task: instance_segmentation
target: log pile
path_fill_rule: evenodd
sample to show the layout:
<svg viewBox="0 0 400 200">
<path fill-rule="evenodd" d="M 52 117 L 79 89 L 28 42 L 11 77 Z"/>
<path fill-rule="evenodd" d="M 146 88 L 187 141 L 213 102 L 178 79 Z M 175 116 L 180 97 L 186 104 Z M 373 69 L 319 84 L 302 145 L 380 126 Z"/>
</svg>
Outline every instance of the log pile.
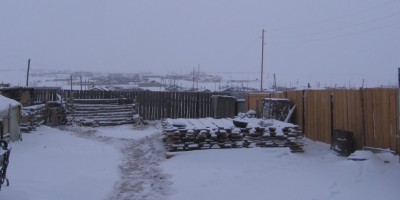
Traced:
<svg viewBox="0 0 400 200">
<path fill-rule="evenodd" d="M 287 99 L 283 98 L 265 98 L 262 100 L 263 108 L 263 113 L 262 111 L 263 118 L 271 118 L 282 121 L 286 122 L 290 122 L 289 121 L 294 110 L 296 106 Z"/>
<path fill-rule="evenodd" d="M 242 119 L 237 123 L 240 120 L 226 119 L 221 119 L 206 118 L 202 119 L 167 119 L 163 121 L 163 141 L 165 146 L 168 151 L 181 151 L 207 149 L 234 148 L 270 147 L 289 147 L 292 152 L 304 152 L 303 147 L 303 134 L 301 128 L 296 125 L 285 123 L 275 120 L 273 124 L 266 123 L 262 120 L 258 119 Z M 261 126 L 267 124 L 267 126 Z"/>
<path fill-rule="evenodd" d="M 23 132 L 29 132 L 37 129 L 35 128 L 45 123 L 47 118 L 47 112 L 46 105 L 44 104 L 40 104 L 36 105 L 24 107 L 23 106 L 21 113 L 20 126 L 20 130 Z"/>
<path fill-rule="evenodd" d="M 73 104 L 68 104 L 67 124 L 77 124 L 81 126 L 110 126 L 124 124 L 129 124 L 134 123 L 138 114 L 137 104 L 133 103 L 129 103 L 126 99 L 74 99 Z"/>
</svg>

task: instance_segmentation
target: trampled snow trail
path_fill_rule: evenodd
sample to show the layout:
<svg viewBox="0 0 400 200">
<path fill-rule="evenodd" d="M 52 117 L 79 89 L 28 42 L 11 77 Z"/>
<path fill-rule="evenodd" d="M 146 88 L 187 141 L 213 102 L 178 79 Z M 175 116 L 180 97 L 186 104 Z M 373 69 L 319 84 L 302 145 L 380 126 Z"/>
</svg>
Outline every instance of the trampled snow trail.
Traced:
<svg viewBox="0 0 400 200">
<path fill-rule="evenodd" d="M 112 195 L 110 199 L 123 200 L 127 199 L 138 200 L 151 200 L 164 199 L 167 194 L 167 188 L 170 184 L 167 175 L 163 174 L 158 164 L 164 159 L 164 152 L 163 147 L 160 142 L 160 135 L 154 135 L 147 138 L 138 140 L 128 141 L 126 145 L 122 149 L 124 157 L 124 162 L 120 168 L 121 170 L 121 179 L 117 185 L 115 194 Z"/>
<path fill-rule="evenodd" d="M 106 136 L 101 136 L 96 134 L 97 131 L 92 129 L 89 130 L 81 128 L 73 129 L 75 128 L 66 127 L 67 130 L 73 131 L 78 135 L 82 137 L 98 140 L 114 146 L 116 148 L 120 150 L 122 155 L 122 162 L 119 167 L 120 171 L 120 180 L 115 184 L 113 192 L 105 199 L 114 200 L 158 200 L 167 199 L 169 188 L 171 184 L 167 175 L 163 173 L 160 167 L 160 163 L 165 157 L 165 151 L 161 141 L 161 134 L 155 134 L 139 139 L 118 138 Z"/>
</svg>

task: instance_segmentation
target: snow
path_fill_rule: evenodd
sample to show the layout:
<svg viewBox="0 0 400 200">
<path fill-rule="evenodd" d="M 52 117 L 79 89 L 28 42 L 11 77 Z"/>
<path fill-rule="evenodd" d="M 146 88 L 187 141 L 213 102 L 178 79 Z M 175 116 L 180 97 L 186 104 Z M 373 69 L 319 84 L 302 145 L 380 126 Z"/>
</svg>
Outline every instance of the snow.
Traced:
<svg viewBox="0 0 400 200">
<path fill-rule="evenodd" d="M 398 187 L 400 183 L 400 167 L 396 156 L 385 154 L 386 158 L 382 161 L 377 155 L 376 159 L 359 162 L 348 160 L 343 157 L 339 157 L 329 151 L 329 145 L 308 140 L 305 153 L 295 154 L 284 148 L 263 148 L 220 150 L 197 151 L 178 153 L 163 164 L 165 171 L 173 175 L 171 180 L 174 184 L 174 192 L 171 199 L 177 200 L 192 199 L 228 199 L 232 200 L 247 199 L 368 199 L 378 199 L 383 197 L 387 199 L 398 199 L 400 194 Z M 390 161 L 386 164 L 384 160 Z"/>
<path fill-rule="evenodd" d="M 151 136 L 160 131 L 156 128 L 152 126 L 151 126 L 145 129 L 136 129 L 132 128 L 132 125 L 125 125 L 116 129 L 116 127 L 102 127 L 96 134 L 100 136 L 112 137 L 116 138 L 129 139 L 133 139 L 135 140 Z"/>
<path fill-rule="evenodd" d="M 8 113 L 10 106 L 13 107 L 21 105 L 20 103 L 12 99 L 7 98 L 2 95 L 0 95 L 0 114 L 7 113 Z"/>
<path fill-rule="evenodd" d="M 7 176 L 11 182 L 9 187 L 4 186 L 0 192 L 0 199 L 36 200 L 57 199 L 61 200 L 80 199 L 101 199 L 112 191 L 114 183 L 118 180 L 118 164 L 121 156 L 118 151 L 111 146 L 105 145 L 98 142 L 73 136 L 70 132 L 62 131 L 44 126 L 40 126 L 38 130 L 28 134 L 23 134 L 23 142 L 12 143 L 12 147 Z"/>
<path fill-rule="evenodd" d="M 363 161 L 356 161 L 338 156 L 330 150 L 330 145 L 306 139 L 305 153 L 290 153 L 289 148 L 252 148 L 207 150 L 167 153 L 162 149 L 160 123 L 155 123 L 150 126 L 137 126 L 127 125 L 112 127 L 82 128 L 78 127 L 63 127 L 63 130 L 42 126 L 33 132 L 23 135 L 23 141 L 12 143 L 10 162 L 7 175 L 10 180 L 10 186 L 4 186 L 0 192 L 0 199 L 34 200 L 71 199 L 146 199 L 150 200 L 223 199 L 237 200 L 250 199 L 387 199 L 399 199 L 400 171 L 399 157 L 389 153 L 374 153 L 367 151 L 356 151 L 353 156 L 367 158 Z"/>
</svg>

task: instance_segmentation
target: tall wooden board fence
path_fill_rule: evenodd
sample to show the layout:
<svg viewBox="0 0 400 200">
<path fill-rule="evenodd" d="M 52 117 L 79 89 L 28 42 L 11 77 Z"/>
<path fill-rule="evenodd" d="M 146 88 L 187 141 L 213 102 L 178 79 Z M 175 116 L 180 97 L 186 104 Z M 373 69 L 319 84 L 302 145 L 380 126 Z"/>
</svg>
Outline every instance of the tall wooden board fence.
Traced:
<svg viewBox="0 0 400 200">
<path fill-rule="evenodd" d="M 353 132 L 357 148 L 370 147 L 390 149 L 399 153 L 399 146 L 397 137 L 398 123 L 397 107 L 398 102 L 397 97 L 398 93 L 397 89 L 383 88 L 367 88 L 369 89 L 351 90 L 338 89 L 326 90 L 304 90 L 288 91 L 277 93 L 265 93 L 249 94 L 247 98 L 247 103 L 248 109 L 252 109 L 261 114 L 261 102 L 262 98 L 273 97 L 279 98 L 284 97 L 289 99 L 296 104 L 296 111 L 294 115 L 294 123 L 298 124 L 302 126 L 307 137 L 311 139 L 329 143 L 331 142 L 331 131 L 334 129 L 343 129 Z"/>
<path fill-rule="evenodd" d="M 164 92 L 142 91 L 93 91 L 79 90 L 75 91 L 55 89 L 35 89 L 35 101 L 55 101 L 57 98 L 57 94 L 61 95 L 65 98 L 70 98 L 72 96 L 77 99 L 106 99 L 119 98 L 136 99 L 139 105 L 139 115 L 145 119 L 152 120 L 156 120 L 164 118 L 197 118 L 212 117 L 211 104 L 211 95 L 227 95 L 224 93 L 211 93 L 189 92 Z M 235 111 L 234 105 L 231 109 Z"/>
<path fill-rule="evenodd" d="M 368 89 L 364 91 L 365 105 L 365 142 L 366 146 L 369 146 L 383 148 L 388 148 L 392 150 L 396 150 L 397 144 L 397 138 L 396 136 L 398 128 L 397 119 L 397 89 Z M 399 152 L 399 149 L 396 151 Z"/>
<path fill-rule="evenodd" d="M 358 90 L 344 90 L 340 89 L 324 90 L 299 90 L 274 93 L 264 93 L 248 94 L 246 100 L 247 108 L 255 111 L 260 115 L 262 108 L 262 99 L 267 97 L 272 98 L 288 98 L 297 105 L 294 115 L 294 123 L 298 124 L 302 126 L 307 137 L 316 140 L 330 143 L 332 129 L 344 129 L 353 132 L 357 148 L 367 147 L 365 146 L 388 149 L 399 152 L 399 146 L 397 137 L 398 123 L 397 113 L 398 95 L 397 89 L 377 88 L 370 88 Z M 220 93 L 165 92 L 135 91 L 130 92 L 122 91 L 72 91 L 74 98 L 85 99 L 103 99 L 118 98 L 122 97 L 130 99 L 137 99 L 139 106 L 139 112 L 142 117 L 149 120 L 165 118 L 193 118 L 212 117 L 211 98 L 212 95 L 225 95 Z M 35 96 L 37 101 L 55 101 L 58 93 L 67 98 L 71 96 L 71 91 L 67 90 L 53 89 L 35 89 Z"/>
</svg>

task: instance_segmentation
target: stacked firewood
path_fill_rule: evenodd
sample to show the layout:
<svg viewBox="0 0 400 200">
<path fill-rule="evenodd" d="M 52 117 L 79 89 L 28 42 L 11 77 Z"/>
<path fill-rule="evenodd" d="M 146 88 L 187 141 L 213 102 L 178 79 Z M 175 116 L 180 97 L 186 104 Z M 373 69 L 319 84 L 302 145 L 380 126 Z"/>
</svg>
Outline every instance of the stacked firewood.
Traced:
<svg viewBox="0 0 400 200">
<path fill-rule="evenodd" d="M 73 103 L 68 104 L 67 124 L 77 124 L 83 126 L 111 126 L 123 124 L 131 124 L 136 123 L 136 119 L 138 118 L 138 108 L 137 104 L 131 102 L 125 99 L 74 99 Z"/>
<path fill-rule="evenodd" d="M 303 134 L 301 128 L 296 125 L 291 125 L 287 123 L 281 123 L 288 126 L 276 126 L 272 125 L 264 127 L 259 125 L 248 125 L 240 127 L 232 122 L 232 126 L 197 126 L 189 126 L 196 119 L 190 119 L 187 124 L 181 122 L 179 123 L 173 123 L 173 120 L 167 120 L 163 122 L 163 141 L 167 150 L 170 151 L 180 151 L 206 149 L 233 148 L 269 147 L 289 147 L 292 152 L 303 152 Z M 220 123 L 218 119 L 211 119 L 212 123 L 216 124 Z M 223 119 L 226 125 L 227 119 Z"/>
<path fill-rule="evenodd" d="M 22 109 L 20 123 L 20 130 L 24 132 L 29 132 L 36 129 L 36 127 L 37 127 L 45 123 L 47 118 L 47 112 L 46 105 L 44 104 L 40 104 L 31 106 L 23 107 Z"/>
</svg>

